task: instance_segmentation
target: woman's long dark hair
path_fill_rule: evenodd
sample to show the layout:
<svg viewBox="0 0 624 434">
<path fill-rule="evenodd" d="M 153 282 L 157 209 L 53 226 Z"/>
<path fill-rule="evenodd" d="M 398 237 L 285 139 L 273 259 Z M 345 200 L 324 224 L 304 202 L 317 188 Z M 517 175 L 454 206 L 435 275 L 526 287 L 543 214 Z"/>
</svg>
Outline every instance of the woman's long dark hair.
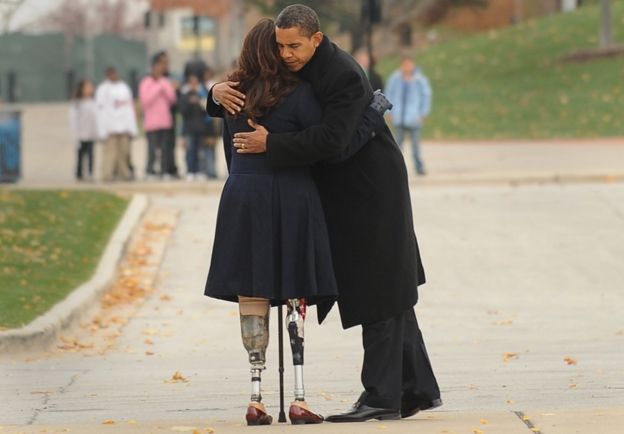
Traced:
<svg viewBox="0 0 624 434">
<path fill-rule="evenodd" d="M 248 33 L 244 41 L 237 68 L 227 79 L 239 82 L 237 89 L 246 95 L 244 106 L 242 113 L 254 121 L 261 117 L 280 102 L 282 98 L 294 90 L 298 82 L 296 75 L 288 70 L 280 57 L 276 41 L 274 20 L 269 19 L 261 19 Z"/>
</svg>

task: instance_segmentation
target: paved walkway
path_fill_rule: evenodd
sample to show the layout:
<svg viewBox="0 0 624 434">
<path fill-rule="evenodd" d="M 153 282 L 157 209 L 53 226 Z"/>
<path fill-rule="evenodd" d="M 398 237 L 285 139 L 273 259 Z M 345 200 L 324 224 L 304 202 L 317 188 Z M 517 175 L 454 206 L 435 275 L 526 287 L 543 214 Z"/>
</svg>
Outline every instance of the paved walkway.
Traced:
<svg viewBox="0 0 624 434">
<path fill-rule="evenodd" d="M 442 408 L 403 422 L 366 424 L 367 431 L 439 433 L 443 432 L 528 433 L 530 429 L 515 412 L 528 417 L 544 434 L 578 432 L 620 433 L 609 425 L 624 422 L 624 324 L 621 319 L 624 241 L 624 184 L 583 185 L 458 187 L 431 187 L 413 191 L 415 221 L 429 277 L 417 310 L 446 404 Z M 202 291 L 209 261 L 218 195 L 153 195 L 153 207 L 178 211 L 178 223 L 170 238 L 153 295 L 128 318 L 113 346 L 102 354 L 88 349 L 94 337 L 82 328 L 69 338 L 85 342 L 85 350 L 5 358 L 0 362 L 1 424 L 27 425 L 6 432 L 36 432 L 68 428 L 73 432 L 164 432 L 189 427 L 217 429 L 221 432 L 238 432 L 248 396 L 248 367 L 240 339 L 235 305 L 203 298 Z M 306 332 L 306 376 L 310 403 L 325 415 L 346 408 L 359 393 L 360 329 L 342 331 L 335 311 L 322 327 L 309 322 Z M 265 376 L 266 402 L 275 415 L 277 403 L 276 340 L 270 345 L 269 369 Z M 327 424 L 319 431 L 344 432 L 352 427 Z M 168 382 L 177 370 L 188 382 Z M 286 372 L 287 400 L 292 387 L 291 371 Z"/>
<path fill-rule="evenodd" d="M 594 175 L 593 181 L 615 181 L 614 175 L 624 173 L 623 148 L 619 143 L 591 144 L 510 144 L 506 146 L 433 144 L 424 148 L 432 176 L 412 183 L 414 217 L 428 275 L 417 311 L 446 405 L 405 421 L 312 427 L 277 426 L 259 429 L 277 431 L 443 433 L 531 433 L 556 434 L 583 433 L 620 434 L 624 425 L 624 330 L 622 319 L 624 268 L 624 183 L 615 182 L 526 184 L 513 181 L 540 172 Z M 240 341 L 236 306 L 202 297 L 211 250 L 220 183 L 198 188 L 183 188 L 184 183 L 137 185 L 151 191 L 152 209 L 179 216 L 171 234 L 151 297 L 129 309 L 119 309 L 114 329 L 95 330 L 87 323 L 67 335 L 56 352 L 0 358 L 0 426 L 4 432 L 139 433 L 168 432 L 233 433 L 251 430 L 241 424 L 249 393 L 247 357 Z M 309 403 L 324 415 L 347 408 L 360 392 L 359 375 L 361 359 L 360 329 L 342 330 L 335 311 L 321 327 L 309 320 L 306 332 L 306 377 Z M 27 130 L 24 185 L 71 186 L 72 151 L 58 140 L 63 133 Z M 277 411 L 276 339 L 269 348 L 269 369 L 264 376 L 266 404 L 275 416 Z M 478 167 L 477 186 L 462 176 Z M 286 369 L 287 401 L 292 388 L 292 374 Z M 501 175 L 506 184 L 495 181 Z"/>
</svg>

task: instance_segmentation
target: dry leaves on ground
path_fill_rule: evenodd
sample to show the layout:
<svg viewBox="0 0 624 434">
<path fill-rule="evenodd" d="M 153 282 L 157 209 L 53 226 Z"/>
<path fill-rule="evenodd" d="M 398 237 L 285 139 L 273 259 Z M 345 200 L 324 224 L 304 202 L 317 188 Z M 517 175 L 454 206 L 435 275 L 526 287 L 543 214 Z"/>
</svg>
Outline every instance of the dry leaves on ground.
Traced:
<svg viewBox="0 0 624 434">
<path fill-rule="evenodd" d="M 568 356 L 563 359 L 566 364 L 569 365 L 577 365 L 577 360 L 569 356 Z"/>
<path fill-rule="evenodd" d="M 505 352 L 503 355 L 503 361 L 506 363 L 512 360 L 518 359 L 518 353 L 512 352 Z"/>
<path fill-rule="evenodd" d="M 58 345 L 57 348 L 63 351 L 74 352 L 80 351 L 80 350 L 93 348 L 94 345 L 91 343 L 83 343 L 76 339 L 71 338 L 67 338 L 63 336 L 59 337 L 63 343 L 62 345 Z"/>
<path fill-rule="evenodd" d="M 176 371 L 173 375 L 171 379 L 165 381 L 165 383 L 171 383 L 186 382 L 190 381 L 185 377 L 183 375 L 183 374 L 178 371 Z"/>
</svg>

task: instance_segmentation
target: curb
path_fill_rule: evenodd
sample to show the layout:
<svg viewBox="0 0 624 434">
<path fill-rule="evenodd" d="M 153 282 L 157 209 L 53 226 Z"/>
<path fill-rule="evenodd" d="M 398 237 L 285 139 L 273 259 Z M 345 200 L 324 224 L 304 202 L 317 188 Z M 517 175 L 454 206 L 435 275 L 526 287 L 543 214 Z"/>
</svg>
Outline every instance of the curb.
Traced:
<svg viewBox="0 0 624 434">
<path fill-rule="evenodd" d="M 100 297 L 110 286 L 116 277 L 118 265 L 124 254 L 131 235 L 147 207 L 149 201 L 145 195 L 134 195 L 120 222 L 110 238 L 92 278 L 79 286 L 64 299 L 55 305 L 47 312 L 22 328 L 8 330 L 0 332 L 0 354 L 10 354 L 35 350 L 47 350 L 56 342 L 62 331 L 71 327 L 95 304 Z"/>
</svg>

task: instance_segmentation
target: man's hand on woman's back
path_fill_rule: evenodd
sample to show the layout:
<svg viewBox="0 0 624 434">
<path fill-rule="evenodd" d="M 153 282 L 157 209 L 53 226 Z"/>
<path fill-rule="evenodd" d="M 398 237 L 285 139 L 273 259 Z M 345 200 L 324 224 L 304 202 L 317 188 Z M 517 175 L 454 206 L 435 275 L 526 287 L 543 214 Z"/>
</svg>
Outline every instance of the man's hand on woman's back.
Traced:
<svg viewBox="0 0 624 434">
<path fill-rule="evenodd" d="M 225 82 L 217 83 L 212 88 L 212 95 L 215 101 L 224 107 L 230 114 L 234 114 L 240 112 L 244 104 L 245 95 L 233 88 L 239 84 L 238 82 L 227 81 Z"/>
</svg>

